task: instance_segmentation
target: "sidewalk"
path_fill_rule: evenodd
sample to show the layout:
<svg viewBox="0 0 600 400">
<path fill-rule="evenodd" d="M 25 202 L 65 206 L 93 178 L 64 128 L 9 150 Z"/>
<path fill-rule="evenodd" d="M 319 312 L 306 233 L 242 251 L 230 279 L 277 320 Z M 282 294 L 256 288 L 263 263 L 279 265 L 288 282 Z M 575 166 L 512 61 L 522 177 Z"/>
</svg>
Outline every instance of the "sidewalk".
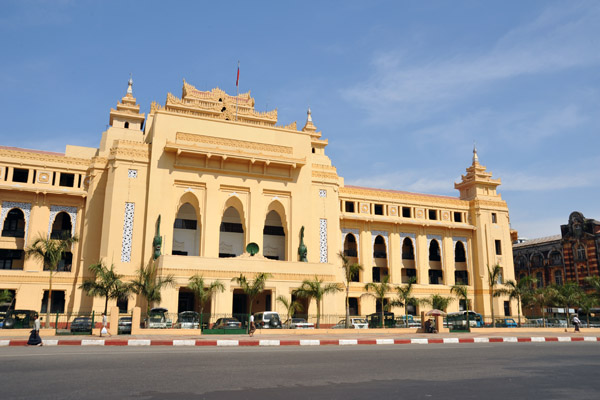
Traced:
<svg viewBox="0 0 600 400">
<path fill-rule="evenodd" d="M 257 330 L 253 338 L 246 335 L 201 335 L 193 331 L 188 335 L 163 333 L 150 335 L 124 335 L 99 337 L 90 335 L 64 336 L 51 336 L 41 333 L 44 345 L 77 346 L 93 345 L 98 346 L 297 346 L 342 345 L 411 344 L 479 343 L 555 342 L 600 342 L 600 329 L 589 329 L 580 333 L 551 331 L 541 329 L 510 331 L 495 331 L 491 329 L 485 332 L 469 333 L 449 333 L 431 334 L 408 332 L 392 332 L 375 329 L 363 330 L 332 330 L 294 331 L 265 331 Z M 27 339 L 22 336 L 1 335 L 0 346 L 26 346 Z M 0 331 L 0 334 L 9 333 Z"/>
</svg>

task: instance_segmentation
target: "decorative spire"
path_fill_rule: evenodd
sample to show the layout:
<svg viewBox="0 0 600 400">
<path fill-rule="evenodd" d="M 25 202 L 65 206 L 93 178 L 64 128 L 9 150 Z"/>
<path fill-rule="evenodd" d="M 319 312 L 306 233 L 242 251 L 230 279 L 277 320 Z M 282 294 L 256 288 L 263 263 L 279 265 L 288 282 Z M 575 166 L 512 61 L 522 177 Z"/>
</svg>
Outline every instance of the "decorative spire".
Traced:
<svg viewBox="0 0 600 400">
<path fill-rule="evenodd" d="M 317 134 L 316 131 L 317 127 L 313 124 L 312 119 L 311 111 L 310 107 L 308 107 L 307 114 L 307 119 L 304 128 L 301 130 L 305 132 L 309 132 L 312 134 Z M 320 136 L 320 133 L 317 135 Z"/>
<path fill-rule="evenodd" d="M 310 106 L 309 105 L 307 112 L 307 122 L 312 122 L 312 119 Z"/>
<path fill-rule="evenodd" d="M 132 86 L 133 84 L 132 75 L 130 72 L 130 77 L 128 83 L 127 95 L 131 95 L 132 97 Z"/>
<path fill-rule="evenodd" d="M 474 141 L 473 154 L 473 164 L 478 164 L 478 157 L 477 150 L 475 142 Z"/>
</svg>

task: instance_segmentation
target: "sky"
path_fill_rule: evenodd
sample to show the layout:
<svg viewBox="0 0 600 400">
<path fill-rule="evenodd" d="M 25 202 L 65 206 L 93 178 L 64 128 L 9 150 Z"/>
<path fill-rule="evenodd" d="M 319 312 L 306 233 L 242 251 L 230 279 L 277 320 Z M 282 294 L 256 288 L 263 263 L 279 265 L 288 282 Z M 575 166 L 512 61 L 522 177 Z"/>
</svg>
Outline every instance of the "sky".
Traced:
<svg viewBox="0 0 600 400">
<path fill-rule="evenodd" d="M 558 234 L 573 210 L 600 221 L 600 2 L 594 1 L 314 1 L 115 1 L 3 0 L 0 18 L 0 145 L 63 152 L 67 144 L 97 147 L 109 121 L 109 113 L 125 93 L 130 72 L 133 76 L 133 92 L 143 112 L 148 113 L 152 100 L 164 104 L 169 91 L 180 98 L 183 78 L 202 91 L 218 87 L 234 95 L 237 65 L 240 61 L 240 92 L 251 91 L 256 110 L 278 109 L 279 126 L 296 121 L 303 127 L 309 105 L 315 125 L 329 141 L 326 152 L 348 185 L 458 196 L 454 186 L 471 162 L 475 142 L 480 162 L 502 182 L 499 191 L 508 204 L 512 228 L 519 231 L 519 237 L 534 238 Z"/>
</svg>

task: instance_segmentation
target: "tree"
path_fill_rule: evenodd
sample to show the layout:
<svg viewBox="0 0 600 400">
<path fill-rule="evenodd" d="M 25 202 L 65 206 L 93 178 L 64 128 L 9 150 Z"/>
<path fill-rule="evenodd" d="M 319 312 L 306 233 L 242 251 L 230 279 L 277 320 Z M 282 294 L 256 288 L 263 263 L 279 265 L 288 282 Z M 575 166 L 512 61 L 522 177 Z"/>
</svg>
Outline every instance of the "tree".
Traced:
<svg viewBox="0 0 600 400">
<path fill-rule="evenodd" d="M 556 304 L 560 305 L 565 308 L 566 317 L 567 323 L 567 329 L 570 325 L 569 324 L 570 318 L 569 311 L 569 307 L 576 305 L 583 291 L 578 285 L 572 282 L 568 282 L 562 285 L 553 285 L 553 300 Z"/>
<path fill-rule="evenodd" d="M 384 328 L 384 312 L 390 308 L 392 304 L 385 305 L 385 298 L 388 293 L 393 290 L 392 286 L 389 282 L 389 275 L 385 275 L 380 283 L 372 282 L 365 284 L 366 295 L 373 297 L 380 303 L 381 311 L 381 327 Z M 372 289 L 373 293 L 369 293 Z"/>
<path fill-rule="evenodd" d="M 78 241 L 78 236 L 66 237 L 58 239 L 45 238 L 40 234 L 29 247 L 25 249 L 25 258 L 31 258 L 43 262 L 43 269 L 49 271 L 49 286 L 47 302 L 46 324 L 45 322 L 46 329 L 50 327 L 50 317 L 52 293 L 52 280 L 53 274 L 66 251 L 69 250 L 72 244 Z"/>
<path fill-rule="evenodd" d="M 350 283 L 355 276 L 363 269 L 362 265 L 355 263 L 350 263 L 349 259 L 344 255 L 343 251 L 339 251 L 338 255 L 342 261 L 342 269 L 344 270 L 344 274 L 346 293 L 346 303 L 345 301 L 346 309 L 346 323 L 345 327 L 347 330 L 350 326 L 349 299 L 349 291 Z"/>
<path fill-rule="evenodd" d="M 148 314 L 151 308 L 152 303 L 156 302 L 160 303 L 162 299 L 161 292 L 163 288 L 175 286 L 175 277 L 171 274 L 159 277 L 157 275 L 157 269 L 154 263 L 150 263 L 146 268 L 140 268 L 137 272 L 137 277 L 130 283 L 132 291 L 146 299 L 147 305 L 146 313 Z"/>
<path fill-rule="evenodd" d="M 450 303 L 454 300 L 452 297 L 446 297 L 436 294 L 432 294 L 429 298 L 423 299 L 422 302 L 429 305 L 434 309 L 445 311 Z"/>
<path fill-rule="evenodd" d="M 542 317 L 543 327 L 546 327 L 546 322 L 545 313 L 546 307 L 551 303 L 554 296 L 554 292 L 555 292 L 554 288 L 548 287 L 540 287 L 535 290 L 532 295 L 532 304 L 536 305 L 540 307 L 542 313 Z"/>
<path fill-rule="evenodd" d="M 496 288 L 500 282 L 502 278 L 502 267 L 497 263 L 491 270 L 488 264 L 489 293 L 491 309 L 492 319 L 492 326 L 495 327 L 494 301 L 494 298 L 498 297 L 502 295 Z"/>
<path fill-rule="evenodd" d="M 409 328 L 408 327 L 408 305 L 418 305 L 418 300 L 412 296 L 412 292 L 413 286 L 416 282 L 416 278 L 412 277 L 407 284 L 396 287 L 397 294 L 398 298 L 392 301 L 391 306 L 397 306 L 404 307 L 405 311 L 405 327 Z"/>
<path fill-rule="evenodd" d="M 242 274 L 238 277 L 232 278 L 231 282 L 232 281 L 239 285 L 244 293 L 248 296 L 249 302 L 249 315 L 253 314 L 252 313 L 252 306 L 255 298 L 261 293 L 265 290 L 266 280 L 273 276 L 268 273 L 260 273 L 255 276 L 254 281 L 250 281 Z"/>
<path fill-rule="evenodd" d="M 131 287 L 120 279 L 124 276 L 116 273 L 114 269 L 114 263 L 110 268 L 106 267 L 102 261 L 98 262 L 98 263 L 90 265 L 89 269 L 94 275 L 94 279 L 89 279 L 84 281 L 80 288 L 87 292 L 88 295 L 92 297 L 105 297 L 105 302 L 104 313 L 107 314 L 107 307 L 109 299 L 124 299 L 128 297 L 131 291 Z"/>
<path fill-rule="evenodd" d="M 585 278 L 586 282 L 594 292 L 594 296 L 599 300 L 600 300 L 600 276 L 589 276 Z"/>
<path fill-rule="evenodd" d="M 528 296 L 532 291 L 532 284 L 533 280 L 530 276 L 527 276 L 516 282 L 512 280 L 505 281 L 505 288 L 498 289 L 498 293 L 509 296 L 509 300 L 516 299 L 518 304 L 518 326 L 521 327 L 521 306 L 523 297 Z"/>
<path fill-rule="evenodd" d="M 315 299 L 317 307 L 317 329 L 320 329 L 320 320 L 322 301 L 325 295 L 344 290 L 339 285 L 334 283 L 328 284 L 324 284 L 324 281 L 315 275 L 314 280 L 304 280 L 299 288 L 294 292 L 298 297 L 305 298 L 310 302 L 311 299 Z"/>
<path fill-rule="evenodd" d="M 469 312 L 470 308 L 469 306 L 468 291 L 468 287 L 465 285 L 453 285 L 451 288 L 451 293 L 452 293 L 458 297 L 459 301 L 464 299 L 466 310 L 466 326 L 468 331 L 470 331 Z"/>
<path fill-rule="evenodd" d="M 276 298 L 276 301 L 280 303 L 286 310 L 287 316 L 287 320 L 291 320 L 289 319 L 298 311 L 302 311 L 304 309 L 303 308 L 302 304 L 297 301 L 292 301 L 281 295 Z M 292 326 L 291 321 L 290 322 L 290 329 Z"/>
<path fill-rule="evenodd" d="M 590 313 L 593 308 L 598 304 L 598 298 L 593 294 L 588 294 L 582 291 L 577 302 L 577 306 L 579 307 L 579 311 L 585 313 L 588 327 L 590 326 Z"/>
<path fill-rule="evenodd" d="M 189 283 L 188 287 L 193 291 L 199 303 L 200 313 L 200 329 L 202 329 L 203 319 L 203 311 L 205 304 L 211 300 L 213 296 L 217 291 L 224 292 L 225 288 L 224 284 L 219 280 L 214 281 L 209 285 L 205 284 L 203 276 L 196 274 L 189 278 Z"/>
<path fill-rule="evenodd" d="M 5 303 L 12 303 L 13 299 L 13 297 L 12 293 L 8 290 L 5 289 L 5 290 L 0 291 L 0 304 Z"/>
</svg>

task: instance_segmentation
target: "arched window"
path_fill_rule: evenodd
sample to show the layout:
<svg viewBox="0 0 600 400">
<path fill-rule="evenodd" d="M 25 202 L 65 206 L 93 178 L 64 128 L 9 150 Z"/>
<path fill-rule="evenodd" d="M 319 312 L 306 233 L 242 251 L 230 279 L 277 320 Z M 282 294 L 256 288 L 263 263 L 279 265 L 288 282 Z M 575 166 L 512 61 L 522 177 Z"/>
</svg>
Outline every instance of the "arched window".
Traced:
<svg viewBox="0 0 600 400">
<path fill-rule="evenodd" d="M 441 261 L 441 257 L 439 244 L 438 244 L 437 240 L 433 239 L 430 243 L 429 250 L 429 260 L 432 261 Z"/>
<path fill-rule="evenodd" d="M 219 254 L 219 258 L 236 257 L 243 253 L 245 246 L 244 230 L 241 218 L 238 211 L 235 207 L 231 206 L 225 210 L 220 227 Z"/>
<path fill-rule="evenodd" d="M 9 237 L 24 238 L 25 230 L 25 220 L 23 211 L 17 208 L 14 208 L 9 211 L 5 219 L 2 232 L 2 236 Z"/>
<path fill-rule="evenodd" d="M 196 210 L 193 205 L 189 203 L 184 203 L 179 209 L 176 218 L 174 222 L 172 251 L 172 255 L 191 256 L 199 256 L 200 240 L 200 231 L 198 224 Z"/>
<path fill-rule="evenodd" d="M 455 248 L 455 262 L 466 262 L 466 254 L 465 250 L 464 245 L 461 241 L 457 241 Z"/>
<path fill-rule="evenodd" d="M 357 244 L 355 236 L 350 233 L 346 235 L 344 242 L 344 255 L 347 257 L 358 257 L 357 248 Z"/>
<path fill-rule="evenodd" d="M 65 212 L 59 212 L 56 216 L 53 222 L 51 232 L 51 239 L 60 239 L 70 237 L 72 232 L 72 225 L 71 218 L 69 214 Z"/>
<path fill-rule="evenodd" d="M 577 260 L 585 260 L 586 258 L 586 251 L 584 246 L 583 245 L 579 245 L 577 248 L 576 252 Z"/>
<path fill-rule="evenodd" d="M 535 267 L 542 267 L 543 265 L 543 259 L 541 255 L 542 254 L 536 253 L 532 258 L 532 266 Z"/>
<path fill-rule="evenodd" d="M 380 235 L 379 235 L 375 238 L 374 245 L 374 250 L 373 257 L 376 258 L 387 258 L 386 246 L 385 243 L 384 238 Z"/>
<path fill-rule="evenodd" d="M 410 260 L 414 260 L 415 258 L 414 253 L 414 249 L 413 244 L 411 239 L 407 237 L 403 240 L 402 249 L 402 259 Z"/>
<path fill-rule="evenodd" d="M 527 261 L 525 257 L 523 256 L 519 256 L 516 263 L 517 267 L 521 269 L 526 269 L 527 267 Z"/>
<path fill-rule="evenodd" d="M 556 251 L 553 251 L 550 256 L 550 261 L 553 266 L 562 265 L 562 256 L 560 252 Z"/>
<path fill-rule="evenodd" d="M 266 217 L 263 232 L 263 256 L 269 259 L 280 260 L 286 260 L 286 239 L 285 232 L 280 215 L 275 210 L 271 210 Z"/>
<path fill-rule="evenodd" d="M 129 122 L 125 122 L 124 126 L 127 130 L 129 127 Z"/>
</svg>

